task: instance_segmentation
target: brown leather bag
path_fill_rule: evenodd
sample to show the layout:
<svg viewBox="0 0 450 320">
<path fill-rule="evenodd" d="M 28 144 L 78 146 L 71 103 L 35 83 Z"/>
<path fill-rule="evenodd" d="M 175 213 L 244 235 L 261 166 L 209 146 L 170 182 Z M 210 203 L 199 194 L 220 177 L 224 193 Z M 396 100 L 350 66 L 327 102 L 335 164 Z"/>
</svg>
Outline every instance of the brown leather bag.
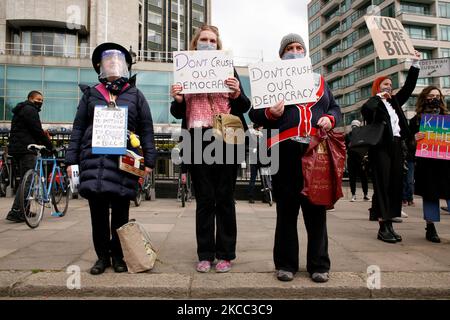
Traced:
<svg viewBox="0 0 450 320">
<path fill-rule="evenodd" d="M 208 101 L 210 105 L 212 111 L 214 115 L 213 122 L 213 131 L 215 139 L 223 139 L 224 142 L 228 144 L 241 144 L 245 143 L 245 136 L 244 127 L 240 118 L 237 116 L 231 114 L 221 113 L 216 113 L 215 111 L 213 102 L 210 94 L 208 94 Z"/>
</svg>

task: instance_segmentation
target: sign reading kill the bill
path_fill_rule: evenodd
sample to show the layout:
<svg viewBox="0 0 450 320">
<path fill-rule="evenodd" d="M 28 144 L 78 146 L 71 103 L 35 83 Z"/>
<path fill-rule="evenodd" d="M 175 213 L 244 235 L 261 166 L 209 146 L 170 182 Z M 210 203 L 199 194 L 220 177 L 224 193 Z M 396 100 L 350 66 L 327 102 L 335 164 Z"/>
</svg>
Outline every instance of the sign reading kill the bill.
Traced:
<svg viewBox="0 0 450 320">
<path fill-rule="evenodd" d="M 254 64 L 249 66 L 249 76 L 251 88 L 252 100 L 253 109 L 259 109 L 271 107 L 283 99 L 286 105 L 311 102 L 317 101 L 314 80 L 314 76 L 310 58 L 297 59 L 283 60 L 275 62 Z"/>
<path fill-rule="evenodd" d="M 406 31 L 400 21 L 394 18 L 379 16 L 364 16 L 365 20 L 373 41 L 379 59 L 410 58 L 415 58 L 414 49 L 413 45 Z"/>
<path fill-rule="evenodd" d="M 425 133 L 425 138 L 418 141 L 417 142 L 416 156 L 419 157 L 448 160 L 450 160 L 450 115 L 441 115 L 423 114 L 422 117 L 419 131 Z"/>
<path fill-rule="evenodd" d="M 182 85 L 182 94 L 205 93 L 227 93 L 232 92 L 225 83 L 225 80 L 234 76 L 233 59 L 232 55 L 230 51 L 214 50 L 203 50 L 199 51 L 178 51 L 173 53 L 174 83 Z"/>
<path fill-rule="evenodd" d="M 423 60 L 419 61 L 420 67 L 420 69 L 419 78 L 436 77 L 446 76 L 450 75 L 450 58 L 440 58 L 438 59 L 433 59 Z"/>
</svg>

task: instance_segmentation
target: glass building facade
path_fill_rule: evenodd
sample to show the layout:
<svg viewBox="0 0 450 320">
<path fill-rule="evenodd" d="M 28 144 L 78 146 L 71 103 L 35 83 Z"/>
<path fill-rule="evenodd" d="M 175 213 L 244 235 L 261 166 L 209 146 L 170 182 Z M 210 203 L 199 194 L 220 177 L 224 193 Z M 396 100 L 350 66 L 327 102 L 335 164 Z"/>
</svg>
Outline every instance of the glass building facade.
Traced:
<svg viewBox="0 0 450 320">
<path fill-rule="evenodd" d="M 43 93 L 45 101 L 40 115 L 42 123 L 62 123 L 71 124 L 75 116 L 78 103 L 81 98 L 82 93 L 78 86 L 80 84 L 94 85 L 98 83 L 97 75 L 92 68 L 79 68 L 40 66 L 6 65 L 0 64 L 0 121 L 10 121 L 12 117 L 12 109 L 20 102 L 24 101 L 30 91 L 37 90 Z M 170 106 L 172 99 L 169 93 L 173 78 L 172 72 L 156 71 L 134 71 L 137 75 L 137 86 L 144 94 L 150 106 L 154 124 L 165 124 L 180 123 L 180 120 L 174 119 L 170 114 Z M 250 84 L 247 76 L 240 76 L 241 81 L 246 95 L 250 98 Z"/>
</svg>

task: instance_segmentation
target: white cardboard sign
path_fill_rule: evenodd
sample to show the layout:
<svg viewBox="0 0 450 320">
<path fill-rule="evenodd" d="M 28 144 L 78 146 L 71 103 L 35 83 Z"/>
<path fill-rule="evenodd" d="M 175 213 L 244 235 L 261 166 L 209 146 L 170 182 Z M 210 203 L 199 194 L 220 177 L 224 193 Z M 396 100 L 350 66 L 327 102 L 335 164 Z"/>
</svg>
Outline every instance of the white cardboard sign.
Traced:
<svg viewBox="0 0 450 320">
<path fill-rule="evenodd" d="M 252 105 L 254 109 L 258 109 L 271 107 L 283 99 L 286 105 L 313 102 L 317 101 L 313 71 L 310 58 L 306 58 L 298 59 L 283 60 L 275 62 L 254 64 L 249 66 L 249 74 L 252 98 Z"/>
<path fill-rule="evenodd" d="M 233 57 L 230 51 L 214 50 L 205 50 L 197 51 L 176 51 L 173 55 L 174 83 L 182 85 L 182 94 L 203 93 L 227 93 L 232 92 L 225 83 L 225 80 L 234 76 Z"/>
<path fill-rule="evenodd" d="M 96 106 L 94 112 L 94 119 L 92 133 L 92 154 L 110 154 L 121 155 L 126 154 L 127 140 L 127 124 L 128 108 L 126 107 L 111 108 L 104 106 Z"/>
<path fill-rule="evenodd" d="M 441 58 L 437 59 L 421 60 L 419 62 L 420 65 L 420 69 L 419 78 L 436 77 L 446 76 L 450 75 L 450 58 Z"/>
</svg>

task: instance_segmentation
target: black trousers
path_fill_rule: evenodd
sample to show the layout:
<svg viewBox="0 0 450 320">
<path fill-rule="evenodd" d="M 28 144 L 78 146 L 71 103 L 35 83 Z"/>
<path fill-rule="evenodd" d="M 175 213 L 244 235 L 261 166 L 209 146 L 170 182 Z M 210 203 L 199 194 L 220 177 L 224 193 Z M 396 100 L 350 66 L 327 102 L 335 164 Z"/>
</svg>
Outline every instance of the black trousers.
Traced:
<svg viewBox="0 0 450 320">
<path fill-rule="evenodd" d="M 128 222 L 129 218 L 129 210 L 130 200 L 126 198 L 110 195 L 100 195 L 96 197 L 88 199 L 90 208 L 93 240 L 95 250 L 99 259 L 111 257 L 123 258 L 122 248 L 121 247 L 119 238 L 116 230 Z M 110 207 L 111 209 L 111 224 L 110 221 Z"/>
<path fill-rule="evenodd" d="M 364 195 L 368 195 L 368 182 L 367 175 L 366 171 L 362 168 L 361 158 L 354 156 L 349 155 L 348 158 L 348 167 L 349 179 L 350 187 L 352 195 L 356 195 L 356 185 L 357 177 L 360 177 L 361 181 L 361 183 Z"/>
<path fill-rule="evenodd" d="M 13 160 L 17 165 L 21 179 L 19 185 L 19 187 L 22 183 L 23 178 L 26 172 L 30 169 L 34 169 L 36 161 L 37 156 L 33 154 L 24 154 L 20 155 L 15 155 L 13 156 Z M 22 212 L 24 210 L 23 209 L 20 202 L 20 194 L 19 189 L 18 189 L 15 195 L 15 197 L 12 208 L 14 211 L 18 211 Z"/>
<path fill-rule="evenodd" d="M 372 169 L 374 193 L 372 200 L 372 211 L 377 218 L 382 218 L 385 220 L 401 216 L 403 179 L 403 157 L 401 145 L 401 140 L 398 138 L 394 138 L 394 141 L 388 145 L 381 145 L 369 150 L 369 157 Z"/>
<path fill-rule="evenodd" d="M 214 164 L 195 164 L 190 167 L 197 205 L 196 210 L 196 226 L 197 252 L 199 261 L 205 260 L 212 261 L 216 258 L 226 260 L 232 260 L 236 258 L 235 252 L 236 248 L 237 229 L 234 196 L 234 189 L 236 178 L 236 165 Z"/>
<path fill-rule="evenodd" d="M 319 206 L 311 204 L 308 199 L 300 194 L 303 187 L 303 177 L 301 163 L 301 158 L 306 150 L 306 145 L 289 140 L 280 143 L 279 166 L 279 170 L 273 177 L 273 182 L 274 194 L 276 201 L 277 217 L 273 255 L 275 266 L 277 270 L 281 269 L 293 272 L 297 272 L 299 268 L 299 244 L 297 227 L 299 211 L 301 206 L 306 229 L 308 241 L 307 248 L 307 271 L 311 274 L 315 272 L 328 272 L 330 268 L 330 261 L 328 253 L 328 240 L 326 222 L 326 210 L 324 206 Z"/>
</svg>

